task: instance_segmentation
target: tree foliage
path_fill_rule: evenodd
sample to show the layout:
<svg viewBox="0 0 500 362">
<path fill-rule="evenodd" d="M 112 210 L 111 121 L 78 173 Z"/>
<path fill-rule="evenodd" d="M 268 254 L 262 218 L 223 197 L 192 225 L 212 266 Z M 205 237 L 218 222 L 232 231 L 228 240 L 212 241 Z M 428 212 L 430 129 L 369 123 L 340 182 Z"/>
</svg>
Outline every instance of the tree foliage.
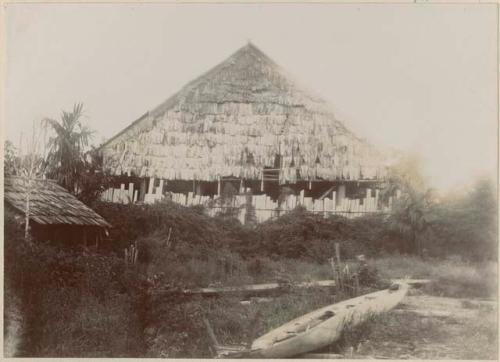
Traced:
<svg viewBox="0 0 500 362">
<path fill-rule="evenodd" d="M 93 147 L 85 156 L 83 170 L 79 176 L 78 185 L 78 192 L 77 197 L 83 202 L 88 205 L 93 205 L 99 198 L 102 193 L 112 185 L 112 179 L 110 175 L 103 171 L 102 158 L 97 148 Z"/>
<path fill-rule="evenodd" d="M 83 116 L 83 104 L 74 104 L 72 112 L 62 111 L 60 122 L 49 118 L 45 119 L 46 125 L 54 132 L 54 136 L 49 139 L 49 151 L 47 160 L 48 172 L 49 177 L 57 180 L 59 184 L 75 195 L 82 201 L 87 204 L 92 204 L 110 184 L 111 181 L 110 176 L 102 172 L 102 159 L 97 149 L 89 145 L 94 132 L 87 126 L 83 124 L 81 120 Z"/>
<path fill-rule="evenodd" d="M 385 188 L 383 193 L 383 197 L 388 198 L 400 193 L 400 197 L 393 199 L 391 214 L 389 218 L 389 227 L 394 230 L 400 233 L 406 241 L 406 251 L 416 253 L 421 255 L 423 250 L 423 238 L 429 226 L 429 215 L 433 205 L 433 192 L 428 186 L 422 173 L 420 160 L 413 156 L 408 156 L 395 165 L 390 169 Z"/>
<path fill-rule="evenodd" d="M 463 255 L 469 259 L 495 259 L 497 255 L 497 220 L 498 214 L 497 201 L 497 189 L 493 181 L 488 178 L 478 178 L 470 190 L 461 194 L 447 195 L 434 209 L 432 216 L 433 228 L 437 237 L 442 241 L 441 246 L 454 253 Z"/>
<path fill-rule="evenodd" d="M 60 184 L 74 194 L 78 194 L 81 187 L 80 177 L 84 174 L 86 165 L 84 156 L 87 149 L 93 133 L 90 128 L 82 124 L 81 119 L 83 115 L 83 104 L 74 104 L 73 112 L 62 111 L 60 122 L 50 118 L 44 119 L 48 127 L 52 129 L 55 135 L 49 139 L 48 172 L 49 177 L 56 179 Z"/>
</svg>

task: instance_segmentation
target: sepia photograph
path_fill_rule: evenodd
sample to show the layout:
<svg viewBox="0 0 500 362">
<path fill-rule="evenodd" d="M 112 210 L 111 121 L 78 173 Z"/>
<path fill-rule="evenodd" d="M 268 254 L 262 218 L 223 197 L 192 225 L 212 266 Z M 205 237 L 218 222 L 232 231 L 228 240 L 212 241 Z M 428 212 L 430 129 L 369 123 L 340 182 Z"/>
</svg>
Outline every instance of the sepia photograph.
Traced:
<svg viewBox="0 0 500 362">
<path fill-rule="evenodd" d="M 341 2 L 5 2 L 2 9 L 1 140 L 3 144 L 3 356 L 30 358 L 128 358 L 267 359 L 276 358 L 325 359 L 498 360 L 498 304 L 499 8 L 497 3 Z"/>
</svg>

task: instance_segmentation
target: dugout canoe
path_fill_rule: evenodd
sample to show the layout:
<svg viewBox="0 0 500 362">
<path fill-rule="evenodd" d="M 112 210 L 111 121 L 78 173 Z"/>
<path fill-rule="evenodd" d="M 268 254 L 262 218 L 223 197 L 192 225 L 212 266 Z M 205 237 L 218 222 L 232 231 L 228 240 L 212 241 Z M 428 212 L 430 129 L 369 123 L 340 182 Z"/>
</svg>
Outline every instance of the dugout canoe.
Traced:
<svg viewBox="0 0 500 362">
<path fill-rule="evenodd" d="M 386 312 L 399 304 L 406 294 L 409 287 L 407 283 L 397 283 L 386 289 L 347 300 L 319 309 L 297 318 L 253 341 L 248 356 L 262 358 L 280 358 L 291 357 L 317 350 L 329 345 L 339 339 L 343 330 L 347 325 L 352 326 L 360 323 L 370 316 Z"/>
</svg>

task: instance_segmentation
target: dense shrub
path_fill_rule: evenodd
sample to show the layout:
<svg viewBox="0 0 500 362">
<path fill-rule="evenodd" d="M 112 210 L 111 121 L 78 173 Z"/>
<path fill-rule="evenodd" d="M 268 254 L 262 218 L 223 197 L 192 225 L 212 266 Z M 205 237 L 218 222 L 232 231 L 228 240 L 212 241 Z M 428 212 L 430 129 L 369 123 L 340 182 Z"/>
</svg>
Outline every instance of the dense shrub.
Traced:
<svg viewBox="0 0 500 362">
<path fill-rule="evenodd" d="M 378 250 L 395 248 L 400 242 L 387 227 L 383 215 L 374 215 L 353 219 L 349 219 L 339 216 L 324 217 L 299 208 L 277 219 L 268 221 L 254 227 L 242 225 L 237 219 L 224 217 L 208 217 L 200 207 L 184 207 L 167 201 L 150 205 L 126 205 L 106 203 L 100 203 L 95 209 L 114 226 L 111 232 L 111 244 L 120 253 L 131 243 L 154 233 L 156 238 L 167 240 L 169 233 L 172 247 L 178 251 L 177 256 L 182 258 L 181 248 L 185 248 L 188 255 L 196 259 L 196 254 L 206 255 L 206 250 L 226 248 L 241 255 L 245 259 L 259 257 L 306 259 L 323 263 L 334 254 L 334 244 L 338 242 L 341 247 L 343 258 L 351 258 L 359 254 L 375 254 Z"/>
<path fill-rule="evenodd" d="M 385 236 L 383 216 L 373 216 L 354 219 L 349 219 L 339 216 L 333 216 L 326 218 L 320 215 L 314 214 L 299 208 L 275 220 L 271 220 L 260 225 L 256 229 L 257 240 L 249 252 L 252 253 L 290 258 L 304 258 L 320 262 L 324 262 L 335 253 L 334 248 L 335 242 L 340 244 L 343 258 L 352 258 L 359 254 L 372 254 L 376 252 L 376 247 Z"/>
<path fill-rule="evenodd" d="M 497 219 L 498 215 L 496 194 L 498 190 L 491 180 L 485 179 L 479 179 L 471 190 L 463 195 L 449 195 L 435 206 L 430 217 L 432 224 L 432 233 L 429 232 L 425 245 L 429 252 L 436 256 L 445 256 L 451 253 L 459 255 L 466 259 L 473 260 L 496 260 L 498 255 L 498 238 Z"/>
<path fill-rule="evenodd" d="M 107 203 L 99 203 L 95 209 L 113 225 L 108 245 L 122 255 L 123 249 L 133 242 L 154 233 L 156 237 L 167 241 L 169 233 L 172 246 L 178 250 L 178 256 L 182 258 L 182 247 L 192 257 L 196 259 L 196 254 L 206 255 L 206 250 L 226 248 L 238 254 L 245 259 L 259 257 L 303 259 L 323 263 L 334 254 L 334 243 L 340 244 L 343 259 L 352 258 L 359 254 L 374 255 L 381 251 L 398 251 L 403 244 L 401 236 L 388 227 L 385 215 L 376 214 L 353 219 L 338 216 L 324 217 L 299 208 L 276 219 L 268 221 L 253 227 L 242 225 L 237 219 L 224 216 L 209 217 L 201 207 L 184 207 L 168 201 L 149 205 L 127 205 Z"/>
<path fill-rule="evenodd" d="M 126 267 L 121 259 L 111 256 L 73 251 L 63 251 L 48 244 L 27 244 L 23 239 L 21 230 L 16 230 L 16 224 L 7 219 L 4 245 L 5 259 L 5 281 L 9 291 L 5 299 L 6 306 L 17 298 L 20 302 L 18 307 L 24 321 L 24 332 L 18 354 L 20 356 L 70 357 L 113 356 L 136 356 L 142 354 L 140 323 L 136 311 L 136 301 L 140 295 L 140 283 L 136 274 L 127 272 Z"/>
<path fill-rule="evenodd" d="M 184 207 L 170 201 L 166 201 L 148 205 L 128 205 L 108 203 L 100 203 L 96 204 L 95 210 L 113 225 L 110 234 L 109 246 L 120 252 L 127 246 L 138 239 L 154 232 L 161 233 L 167 237 L 170 228 L 172 244 L 187 242 L 198 247 L 209 247 L 222 246 L 228 244 L 236 244 L 240 242 L 235 236 L 240 232 L 241 224 L 236 228 L 233 219 L 213 218 L 205 214 L 202 207 Z M 228 231 L 233 229 L 236 234 Z"/>
<path fill-rule="evenodd" d="M 223 215 L 213 218 L 206 215 L 201 207 L 185 207 L 168 201 L 150 205 L 128 205 L 101 203 L 97 205 L 97 211 L 113 224 L 110 244 L 122 254 L 124 248 L 132 242 L 154 232 L 167 238 L 170 231 L 173 244 L 183 245 L 187 252 L 195 252 L 215 248 L 226 248 L 241 255 L 244 259 L 259 257 L 301 259 L 323 263 L 334 254 L 334 243 L 340 243 L 342 258 L 348 259 L 360 254 L 374 255 L 390 252 L 404 253 L 413 252 L 408 247 L 408 235 L 395 229 L 391 223 L 391 216 L 380 214 L 373 214 L 353 219 L 337 216 L 324 217 L 299 208 L 278 218 L 251 227 L 243 225 L 236 219 Z M 422 248 L 421 252 L 442 257 L 449 255 L 451 250 L 467 259 L 491 258 L 496 256 L 496 207 L 494 203 L 494 187 L 484 182 L 478 184 L 476 188 L 462 198 L 447 199 L 431 208 L 431 213 L 426 216 L 427 228 L 419 237 Z"/>
</svg>

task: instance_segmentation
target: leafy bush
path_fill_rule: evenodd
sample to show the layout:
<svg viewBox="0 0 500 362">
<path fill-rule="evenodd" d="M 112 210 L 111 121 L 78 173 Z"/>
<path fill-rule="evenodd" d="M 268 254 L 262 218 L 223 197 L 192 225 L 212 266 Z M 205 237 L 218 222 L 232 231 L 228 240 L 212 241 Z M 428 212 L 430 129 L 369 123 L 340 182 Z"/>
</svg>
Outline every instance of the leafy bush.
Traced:
<svg viewBox="0 0 500 362">
<path fill-rule="evenodd" d="M 208 247 L 223 246 L 227 244 L 238 244 L 239 240 L 235 239 L 235 235 L 230 232 L 234 229 L 236 233 L 241 233 L 241 224 L 236 228 L 233 221 L 209 217 L 204 212 L 203 207 L 185 207 L 169 201 L 165 201 L 149 205 L 127 204 L 117 204 L 100 202 L 96 204 L 95 210 L 113 225 L 110 234 L 110 248 L 122 253 L 123 249 L 139 238 L 155 232 L 164 235 L 166 239 L 171 228 L 171 239 L 173 244 L 186 242 L 199 247 Z"/>
<path fill-rule="evenodd" d="M 122 260 L 115 257 L 92 253 L 84 253 L 73 251 L 63 251 L 47 244 L 39 244 L 29 245 L 24 242 L 21 231 L 16 229 L 16 223 L 7 222 L 5 242 L 5 281 L 10 293 L 5 298 L 6 305 L 14 302 L 15 297 L 20 300 L 19 308 L 24 321 L 24 333 L 17 354 L 21 356 L 71 357 L 112 356 L 136 356 L 142 354 L 140 322 L 136 313 L 136 300 L 140 295 L 138 274 L 128 273 Z"/>
<path fill-rule="evenodd" d="M 303 258 L 320 262 L 324 262 L 334 255 L 334 245 L 337 241 L 341 247 L 343 260 L 352 258 L 359 254 L 373 254 L 376 250 L 374 246 L 385 231 L 382 216 L 377 216 L 349 219 L 339 216 L 332 216 L 328 218 L 308 212 L 303 209 L 299 208 L 279 218 L 263 223 L 256 228 L 257 241 L 251 252 L 256 254 L 276 256 L 290 258 Z"/>
<path fill-rule="evenodd" d="M 497 211 L 496 187 L 490 179 L 479 179 L 471 190 L 464 195 L 449 195 L 443 199 L 441 203 L 435 206 L 432 216 L 432 232 L 425 246 L 433 255 L 442 256 L 449 254 L 452 249 L 454 254 L 459 254 L 463 257 L 470 260 L 496 260 L 498 255 Z"/>
</svg>

